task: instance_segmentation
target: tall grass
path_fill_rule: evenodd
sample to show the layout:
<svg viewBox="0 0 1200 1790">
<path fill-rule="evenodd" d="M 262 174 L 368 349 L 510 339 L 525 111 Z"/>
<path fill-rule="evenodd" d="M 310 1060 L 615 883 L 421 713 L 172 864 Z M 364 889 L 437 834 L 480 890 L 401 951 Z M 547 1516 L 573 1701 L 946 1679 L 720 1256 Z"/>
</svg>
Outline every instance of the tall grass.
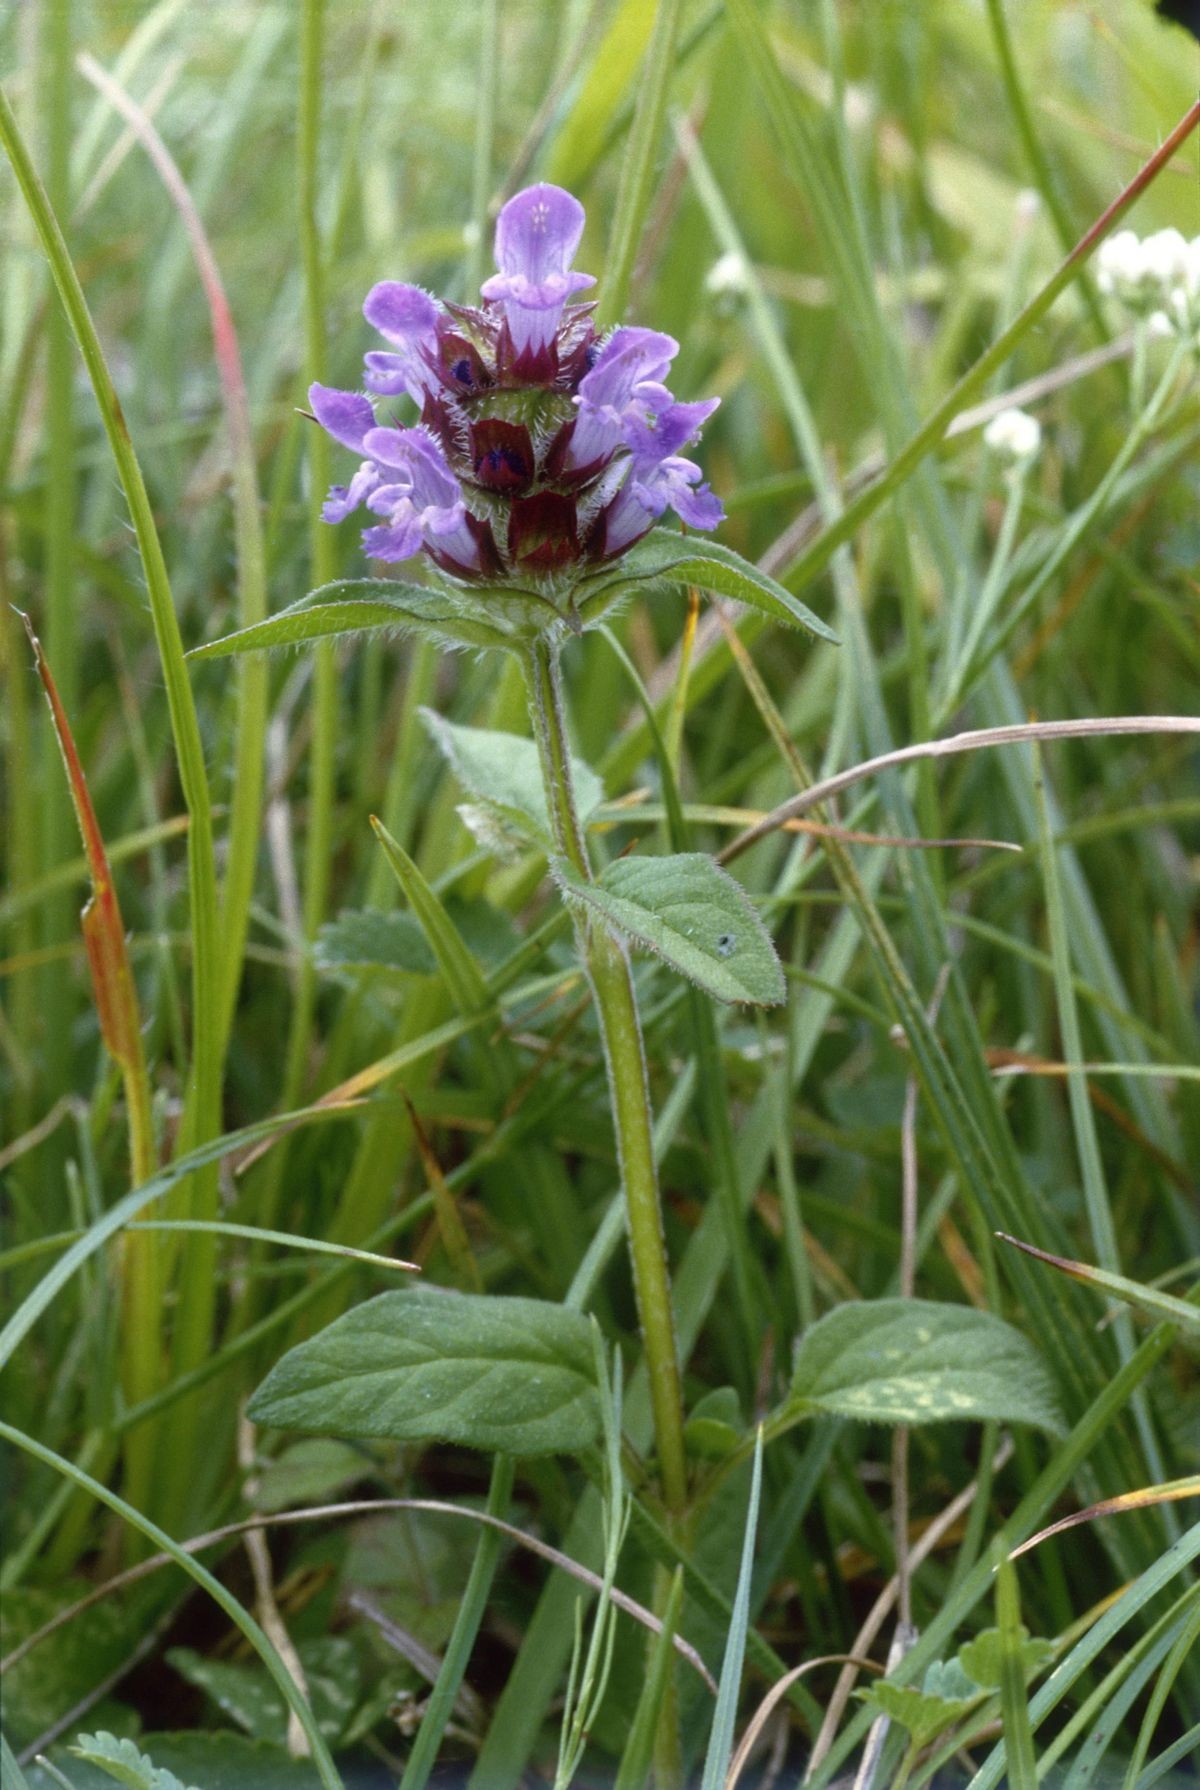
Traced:
<svg viewBox="0 0 1200 1790">
<path fill-rule="evenodd" d="M 7 1495 L 3 1650 L 24 1648 L 4 1686 L 4 1784 L 103 1783 L 103 1744 L 82 1761 L 64 1743 L 107 1729 L 189 1783 L 426 1783 L 436 1769 L 500 1790 L 534 1775 L 735 1782 L 742 1772 L 916 1786 L 944 1767 L 967 1783 L 1182 1783 L 1196 1752 L 1199 1383 L 1186 1345 L 1200 1243 L 1196 922 L 1197 447 L 1196 357 L 1157 342 L 1099 293 L 1087 259 L 1112 223 L 1199 231 L 1193 40 L 1138 6 L 599 1 L 253 7 L 40 0 L 0 19 L 5 52 L 0 527 L 6 812 L 1 1058 Z M 317 519 L 337 459 L 298 408 L 310 378 L 353 386 L 367 338 L 360 297 L 380 277 L 468 299 L 482 274 L 498 202 L 534 177 L 570 186 L 590 214 L 580 264 L 603 276 L 602 311 L 679 337 L 680 391 L 721 393 L 703 458 L 729 513 L 722 535 L 835 626 L 837 647 L 668 589 L 567 649 L 571 748 L 601 771 L 606 798 L 585 829 L 599 856 L 722 850 L 777 940 L 790 992 L 779 1010 L 718 1007 L 645 955 L 622 999 L 644 1035 L 650 1106 L 634 1170 L 648 1214 L 661 1196 L 665 1252 L 645 1351 L 631 1281 L 602 1030 L 537 851 L 492 852 L 462 824 L 464 794 L 420 716 L 526 734 L 520 667 L 391 638 L 187 667 L 183 653 L 364 568 L 355 532 Z M 593 1313 L 602 1333 L 603 1446 L 528 1460 L 434 1442 L 306 1439 L 244 1423 L 243 1402 L 286 1351 L 394 1282 L 393 1249 L 433 1283 Z M 1003 1317 L 1042 1353 L 1062 1422 L 1056 1435 L 999 1419 L 904 1426 L 778 1417 L 796 1341 L 831 1310 L 911 1296 Z M 130 1178 L 121 1067 L 106 1054 L 77 917 L 89 878 L 50 721 L 12 604 L 31 614 L 58 684 L 127 920 L 154 1110 L 149 1172 Z M 987 415 L 1028 384 L 1044 448 L 1014 474 L 980 440 Z M 898 747 L 1037 720 L 1093 723 L 1073 735 L 904 758 Z M 996 1239 L 996 1231 L 1135 1283 L 1124 1304 Z M 1125 1504 L 1006 1559 L 1054 1517 L 1121 1496 Z M 141 1260 L 166 1290 L 148 1317 L 127 1283 Z M 248 1562 L 239 1522 L 259 1511 L 269 1544 Z M 1166 716 L 1157 731 L 1118 735 L 1110 718 Z M 606 1608 L 614 1584 L 659 1633 Z"/>
</svg>

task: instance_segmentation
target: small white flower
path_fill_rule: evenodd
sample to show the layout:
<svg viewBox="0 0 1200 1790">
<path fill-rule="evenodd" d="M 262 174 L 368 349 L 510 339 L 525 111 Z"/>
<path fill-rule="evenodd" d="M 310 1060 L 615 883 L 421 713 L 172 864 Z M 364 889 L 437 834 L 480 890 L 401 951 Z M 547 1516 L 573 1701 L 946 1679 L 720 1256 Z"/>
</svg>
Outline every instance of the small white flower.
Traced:
<svg viewBox="0 0 1200 1790">
<path fill-rule="evenodd" d="M 1154 284 L 1164 291 L 1172 289 L 1186 278 L 1190 247 L 1178 229 L 1166 228 L 1153 233 L 1141 242 L 1142 277 L 1146 284 Z"/>
<path fill-rule="evenodd" d="M 1102 244 L 1097 256 L 1097 282 L 1101 291 L 1119 300 L 1130 310 L 1141 315 L 1166 316 L 1169 324 L 1182 308 L 1181 328 L 1194 309 L 1194 297 L 1200 293 L 1200 251 L 1195 238 L 1190 245 L 1178 229 L 1167 227 L 1141 239 L 1131 230 L 1119 231 Z M 1154 334 L 1164 333 L 1161 321 L 1154 324 Z"/>
<path fill-rule="evenodd" d="M 1042 433 L 1040 425 L 1034 417 L 1019 408 L 1008 408 L 998 413 L 988 424 L 984 431 L 984 442 L 989 450 L 1015 464 L 1026 464 L 1036 457 L 1041 445 Z"/>
<path fill-rule="evenodd" d="M 746 293 L 749 284 L 747 264 L 743 256 L 736 251 L 729 251 L 721 256 L 710 268 L 705 278 L 705 286 L 708 292 L 716 296 Z"/>
<path fill-rule="evenodd" d="M 1127 229 L 1116 232 L 1102 243 L 1097 254 L 1097 282 L 1102 292 L 1125 300 L 1130 291 L 1136 292 L 1140 282 L 1142 262 L 1140 240 L 1134 231 Z"/>
</svg>

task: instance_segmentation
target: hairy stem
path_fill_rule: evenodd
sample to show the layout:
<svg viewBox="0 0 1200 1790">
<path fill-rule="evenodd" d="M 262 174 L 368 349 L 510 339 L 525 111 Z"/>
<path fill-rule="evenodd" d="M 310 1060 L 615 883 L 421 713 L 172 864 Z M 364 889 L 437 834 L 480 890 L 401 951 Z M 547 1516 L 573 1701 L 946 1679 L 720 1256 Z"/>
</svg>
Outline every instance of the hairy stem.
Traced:
<svg viewBox="0 0 1200 1790">
<path fill-rule="evenodd" d="M 680 1513 L 687 1497 L 680 1379 L 652 1135 L 652 1117 L 641 1031 L 629 961 L 622 944 L 599 925 L 577 916 L 576 935 L 595 1000 L 606 1059 L 628 1227 L 636 1299 L 645 1348 L 663 1497 L 670 1513 Z M 522 661 L 552 827 L 558 849 L 581 876 L 592 878 L 586 843 L 575 805 L 557 647 L 541 640 L 530 647 Z"/>
</svg>

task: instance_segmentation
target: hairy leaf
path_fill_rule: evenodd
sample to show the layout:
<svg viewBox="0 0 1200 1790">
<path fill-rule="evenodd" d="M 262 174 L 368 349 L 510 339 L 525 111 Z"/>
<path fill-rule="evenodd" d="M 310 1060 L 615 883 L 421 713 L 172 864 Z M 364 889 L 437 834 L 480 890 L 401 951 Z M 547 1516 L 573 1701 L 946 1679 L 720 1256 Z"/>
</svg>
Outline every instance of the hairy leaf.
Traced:
<svg viewBox="0 0 1200 1790">
<path fill-rule="evenodd" d="M 583 1315 L 554 1304 L 521 1298 L 453 1294 L 426 1286 L 400 1293 L 386 1293 L 359 1306 L 284 1356 L 253 1396 L 248 1411 L 254 1421 L 280 1428 L 359 1439 L 453 1442 L 485 1450 L 524 1455 L 579 1451 L 595 1439 L 600 1419 L 589 1322 Z"/>
<path fill-rule="evenodd" d="M 781 584 L 723 544 L 693 535 L 684 536 L 664 528 L 654 530 L 595 580 L 584 584 L 578 599 L 579 614 L 586 623 L 610 604 L 612 591 L 662 582 L 691 585 L 725 596 L 762 611 L 773 620 L 803 629 L 821 639 L 836 644 L 837 637 L 830 627 Z"/>
<path fill-rule="evenodd" d="M 585 882 L 565 860 L 555 859 L 551 867 L 567 898 L 599 914 L 615 931 L 655 952 L 707 993 L 722 1001 L 774 1006 L 784 999 L 785 979 L 768 932 L 741 886 L 704 854 L 690 853 L 648 858 L 620 859 L 606 866 L 597 882 Z"/>
<path fill-rule="evenodd" d="M 1062 1427 L 1049 1375 L 1038 1351 L 1021 1333 L 1001 1319 L 971 1307 L 897 1298 L 848 1303 L 825 1315 L 803 1335 L 796 1352 L 788 1409 L 828 1412 L 875 1422 L 916 1424 L 957 1419 L 986 1419 L 1029 1423 L 1057 1433 Z"/>
<path fill-rule="evenodd" d="M 552 847 L 552 831 L 545 801 L 538 749 L 532 740 L 505 732 L 457 725 L 427 708 L 421 714 L 433 738 L 461 783 L 474 795 L 496 810 L 501 819 L 532 837 L 544 850 Z M 602 779 L 583 761 L 573 756 L 570 766 L 579 816 L 584 819 L 605 799 Z"/>
<path fill-rule="evenodd" d="M 423 975 L 434 974 L 436 961 L 418 919 L 410 912 L 366 910 L 345 910 L 334 920 L 321 927 L 314 946 L 314 958 L 322 969 L 382 967 Z"/>
<path fill-rule="evenodd" d="M 317 589 L 271 618 L 194 649 L 187 657 L 193 660 L 224 658 L 250 652 L 303 645 L 322 638 L 386 630 L 420 633 L 447 647 L 503 647 L 511 644 L 506 632 L 482 620 L 482 603 L 444 588 L 427 587 L 386 580 L 362 579 L 340 581 Z"/>
</svg>

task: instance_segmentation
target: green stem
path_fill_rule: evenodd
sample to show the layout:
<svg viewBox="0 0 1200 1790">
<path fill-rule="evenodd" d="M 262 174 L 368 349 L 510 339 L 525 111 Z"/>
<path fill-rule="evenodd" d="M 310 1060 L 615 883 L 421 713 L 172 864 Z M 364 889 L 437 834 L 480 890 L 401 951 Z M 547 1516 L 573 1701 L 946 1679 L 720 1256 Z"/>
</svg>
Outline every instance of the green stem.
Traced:
<svg viewBox="0 0 1200 1790">
<path fill-rule="evenodd" d="M 625 1195 L 635 1292 L 646 1354 L 663 1496 L 669 1513 L 682 1513 L 687 1491 L 681 1391 L 666 1252 L 653 1147 L 651 1107 L 641 1031 L 629 960 L 621 943 L 600 926 L 577 917 L 576 936 L 595 999 L 607 1065 L 623 1191 Z M 575 805 L 557 647 L 541 639 L 530 646 L 522 661 L 548 807 L 557 848 L 581 877 L 592 879 L 586 844 Z"/>
<path fill-rule="evenodd" d="M 1074 229 L 1063 201 L 1049 161 L 1038 136 L 1017 63 L 1003 0 L 987 0 L 989 19 L 1009 108 L 1039 192 L 1050 214 L 1063 252 L 1070 253 L 1075 241 Z M 1093 283 L 1085 272 L 1081 277 L 1081 292 L 1093 324 L 1102 342 L 1111 338 Z"/>
</svg>

